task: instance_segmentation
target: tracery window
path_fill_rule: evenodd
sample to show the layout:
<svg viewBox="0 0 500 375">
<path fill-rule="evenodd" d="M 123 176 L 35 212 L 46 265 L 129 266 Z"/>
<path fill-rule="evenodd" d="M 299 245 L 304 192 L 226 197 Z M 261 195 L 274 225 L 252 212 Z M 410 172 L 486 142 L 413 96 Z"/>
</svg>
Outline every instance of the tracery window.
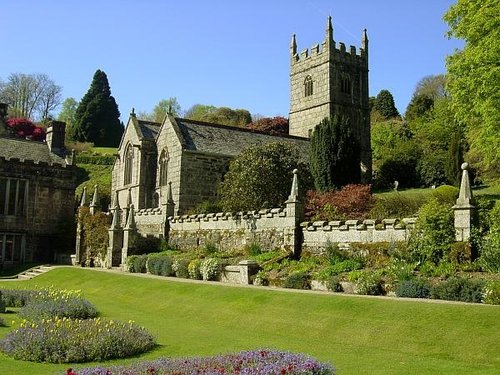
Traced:
<svg viewBox="0 0 500 375">
<path fill-rule="evenodd" d="M 313 81 L 311 76 L 307 76 L 305 79 L 304 84 L 304 89 L 305 97 L 307 97 L 313 95 Z"/>
<path fill-rule="evenodd" d="M 163 186 L 167 185 L 168 181 L 168 168 L 169 156 L 167 150 L 165 150 L 167 149 L 163 150 L 160 156 L 159 163 L 160 174 L 159 181 L 159 186 Z"/>
<path fill-rule="evenodd" d="M 133 160 L 133 148 L 131 144 L 129 144 L 126 149 L 124 157 L 125 157 L 124 164 L 125 164 L 124 173 L 124 185 L 126 185 L 131 184 L 132 180 Z"/>
<path fill-rule="evenodd" d="M 351 93 L 351 81 L 349 76 L 343 76 L 341 80 L 341 91 L 342 93 L 350 95 Z"/>
</svg>

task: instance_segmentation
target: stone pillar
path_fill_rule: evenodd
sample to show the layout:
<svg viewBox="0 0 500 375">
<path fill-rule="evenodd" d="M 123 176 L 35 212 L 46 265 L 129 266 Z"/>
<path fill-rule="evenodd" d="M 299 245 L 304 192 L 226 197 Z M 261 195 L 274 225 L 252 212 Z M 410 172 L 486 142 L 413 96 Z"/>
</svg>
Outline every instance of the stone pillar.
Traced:
<svg viewBox="0 0 500 375">
<path fill-rule="evenodd" d="M 472 193 L 470 185 L 468 170 L 468 163 L 463 163 L 461 167 L 463 169 L 459 196 L 454 207 L 453 205 L 454 213 L 454 221 L 456 241 L 466 241 L 470 238 L 474 212 L 475 208 L 472 204 Z"/>
<path fill-rule="evenodd" d="M 81 263 L 81 257 L 83 238 L 84 233 L 83 232 L 83 225 L 81 216 L 80 209 L 86 205 L 87 195 L 87 189 L 85 186 L 82 193 L 80 205 L 78 209 L 77 228 L 76 233 L 75 252 L 74 256 L 71 256 L 73 265 L 77 265 Z"/>
<path fill-rule="evenodd" d="M 97 212 L 99 206 L 98 203 L 99 199 L 98 192 L 98 185 L 94 185 L 94 191 L 92 200 L 90 206 L 90 214 L 93 215 Z"/>
<path fill-rule="evenodd" d="M 131 204 L 126 225 L 123 229 L 123 245 L 121 249 L 121 267 L 124 271 L 126 267 L 126 260 L 128 256 L 128 250 L 132 245 L 137 233 L 137 230 L 135 222 L 134 208 Z"/>
<path fill-rule="evenodd" d="M 116 261 L 116 254 L 120 254 L 122 248 L 123 238 L 123 229 L 119 225 L 119 217 L 120 212 L 116 209 L 113 213 L 113 218 L 111 226 L 108 231 L 109 241 L 107 254 L 106 259 L 106 267 L 110 268 L 118 265 Z"/>
<path fill-rule="evenodd" d="M 253 275 L 254 275 L 258 272 L 259 268 L 259 266 L 257 262 L 253 260 L 243 260 L 238 263 L 238 265 L 240 269 L 240 282 L 238 283 L 246 285 L 251 284 L 252 279 L 251 281 Z"/>
<path fill-rule="evenodd" d="M 304 219 L 304 208 L 302 203 L 299 199 L 298 170 L 294 168 L 293 173 L 294 174 L 292 183 L 291 192 L 286 203 L 286 216 L 294 220 L 291 223 L 290 234 L 294 240 L 290 241 L 290 245 L 293 245 L 293 251 L 294 257 L 298 258 L 301 252 L 302 238 L 302 230 L 300 226 L 300 222 Z"/>
</svg>

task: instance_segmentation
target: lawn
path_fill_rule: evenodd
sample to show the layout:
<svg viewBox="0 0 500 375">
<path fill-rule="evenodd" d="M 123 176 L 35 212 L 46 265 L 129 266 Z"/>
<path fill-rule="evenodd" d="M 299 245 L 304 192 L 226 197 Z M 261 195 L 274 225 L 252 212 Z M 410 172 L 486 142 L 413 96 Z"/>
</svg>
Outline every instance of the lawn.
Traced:
<svg viewBox="0 0 500 375">
<path fill-rule="evenodd" d="M 308 293 L 296 291 L 287 292 L 258 288 L 233 287 L 216 284 L 191 283 L 84 269 L 65 267 L 53 270 L 30 281 L 0 282 L 0 288 L 27 287 L 55 285 L 69 289 L 81 289 L 86 297 L 98 308 L 102 316 L 125 321 L 131 319 L 145 327 L 157 337 L 158 346 L 155 350 L 140 357 L 149 359 L 161 356 L 183 356 L 206 355 L 264 347 L 307 353 L 322 361 L 330 362 L 338 368 L 338 374 L 500 374 L 500 306 L 422 302 L 377 298 Z M 38 364 L 13 360 L 0 354 L 0 374 L 61 374 L 67 365 Z M 8 324 L 17 317 L 11 313 L 0 315 Z M 0 338 L 8 332 L 10 328 L 0 328 Z"/>
</svg>

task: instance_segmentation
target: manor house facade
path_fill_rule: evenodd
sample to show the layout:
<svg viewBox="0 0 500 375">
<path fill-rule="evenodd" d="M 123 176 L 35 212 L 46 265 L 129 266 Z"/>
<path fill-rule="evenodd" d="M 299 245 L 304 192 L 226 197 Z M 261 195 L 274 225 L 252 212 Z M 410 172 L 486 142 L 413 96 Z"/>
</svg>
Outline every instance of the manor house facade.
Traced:
<svg viewBox="0 0 500 375">
<path fill-rule="evenodd" d="M 217 186 L 228 169 L 229 161 L 253 145 L 275 142 L 286 142 L 295 144 L 307 161 L 309 150 L 309 138 L 315 126 L 322 120 L 335 114 L 348 116 L 361 148 L 361 164 L 362 180 L 368 183 L 371 179 L 371 159 L 368 84 L 368 41 L 365 30 L 362 39 L 362 45 L 358 52 L 352 45 L 348 51 L 343 43 L 336 44 L 333 38 L 333 26 L 328 16 L 325 39 L 321 44 L 298 53 L 296 39 L 293 34 L 290 50 L 291 72 L 291 98 L 289 120 L 289 135 L 281 136 L 271 135 L 243 128 L 200 122 L 167 115 L 162 124 L 139 120 L 132 111 L 118 149 L 118 156 L 113 167 L 112 184 L 112 195 L 115 206 L 128 207 L 132 204 L 136 210 L 159 208 L 166 206 L 170 198 L 175 204 L 175 214 L 180 214 L 204 201 L 217 199 Z M 128 218 L 122 217 L 122 223 Z"/>
</svg>

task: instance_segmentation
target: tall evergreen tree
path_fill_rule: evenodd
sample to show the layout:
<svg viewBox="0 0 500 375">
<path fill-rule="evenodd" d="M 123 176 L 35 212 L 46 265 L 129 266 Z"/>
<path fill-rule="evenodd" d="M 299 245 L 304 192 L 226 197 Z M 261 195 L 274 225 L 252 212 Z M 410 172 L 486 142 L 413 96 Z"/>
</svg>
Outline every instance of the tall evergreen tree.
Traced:
<svg viewBox="0 0 500 375">
<path fill-rule="evenodd" d="M 350 122 L 347 118 L 336 116 L 330 119 L 326 118 L 315 128 L 311 138 L 310 159 L 311 174 L 313 175 L 315 185 L 317 190 L 326 191 L 341 187 L 350 183 L 359 183 L 361 178 L 360 171 L 360 147 L 358 142 L 351 131 Z"/>
<path fill-rule="evenodd" d="M 376 98 L 373 108 L 379 112 L 385 119 L 391 119 L 389 118 L 399 117 L 399 113 L 395 106 L 393 95 L 387 90 L 385 89 L 380 91 Z"/>
<path fill-rule="evenodd" d="M 103 71 L 97 70 L 94 75 L 91 85 L 89 89 L 80 102 L 75 114 L 75 119 L 74 140 L 82 142 L 93 142 L 95 146 L 117 147 L 119 143 L 124 129 L 119 119 L 120 113 L 114 97 L 112 96 L 107 77 Z"/>
</svg>

